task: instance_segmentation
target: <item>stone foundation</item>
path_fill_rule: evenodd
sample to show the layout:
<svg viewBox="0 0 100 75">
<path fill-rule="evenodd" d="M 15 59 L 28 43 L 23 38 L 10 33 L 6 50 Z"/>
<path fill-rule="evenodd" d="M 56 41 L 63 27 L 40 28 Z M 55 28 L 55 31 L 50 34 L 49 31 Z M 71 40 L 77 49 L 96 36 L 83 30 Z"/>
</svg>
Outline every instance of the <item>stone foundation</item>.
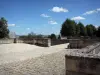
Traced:
<svg viewBox="0 0 100 75">
<path fill-rule="evenodd" d="M 83 49 L 78 50 L 67 53 L 65 57 L 66 67 L 66 75 L 100 75 L 100 58 L 99 51 L 97 50 L 100 50 L 100 46 L 98 42 L 97 44 L 92 45 L 87 47 Z M 96 55 L 95 51 L 97 51 L 98 52 Z"/>
<path fill-rule="evenodd" d="M 67 56 L 66 54 L 66 75 L 100 75 L 100 70 L 99 72 L 100 68 L 100 59 L 98 58 L 92 58 L 84 57 L 86 58 L 82 57 L 72 56 Z"/>
</svg>

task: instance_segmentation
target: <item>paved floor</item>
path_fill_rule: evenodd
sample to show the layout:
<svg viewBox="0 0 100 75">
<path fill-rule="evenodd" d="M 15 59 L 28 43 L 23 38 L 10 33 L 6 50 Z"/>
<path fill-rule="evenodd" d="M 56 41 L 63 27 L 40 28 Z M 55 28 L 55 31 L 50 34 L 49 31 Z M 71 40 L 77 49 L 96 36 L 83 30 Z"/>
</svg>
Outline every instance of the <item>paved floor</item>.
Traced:
<svg viewBox="0 0 100 75">
<path fill-rule="evenodd" d="M 54 53 L 59 52 L 65 49 L 66 47 L 67 49 L 68 43 L 64 44 L 48 47 L 39 47 L 34 45 L 24 44 L 4 44 L 0 45 L 0 64 L 3 64 L 17 61 L 29 59 L 41 56 L 42 55 L 46 55 Z"/>
</svg>

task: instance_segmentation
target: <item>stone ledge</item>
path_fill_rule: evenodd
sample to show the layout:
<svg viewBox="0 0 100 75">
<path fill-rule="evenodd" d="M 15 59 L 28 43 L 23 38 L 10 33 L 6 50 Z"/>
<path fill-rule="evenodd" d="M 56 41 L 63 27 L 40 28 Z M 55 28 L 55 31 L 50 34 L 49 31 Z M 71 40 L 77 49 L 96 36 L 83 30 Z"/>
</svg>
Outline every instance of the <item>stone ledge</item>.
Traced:
<svg viewBox="0 0 100 75">
<path fill-rule="evenodd" d="M 87 48 L 83 48 L 86 49 L 87 49 L 87 50 L 85 50 L 85 53 L 84 51 L 82 52 L 83 49 L 77 50 L 70 51 L 66 53 L 65 57 L 66 61 L 65 59 L 66 65 L 66 75 L 100 75 L 100 70 L 99 72 L 100 68 L 100 58 L 99 54 L 94 54 L 92 53 L 90 52 L 94 50 L 96 50 L 93 48 L 97 48 L 99 45 L 98 44 L 93 47 L 91 48 L 88 48 L 91 49 L 91 50 L 89 53 L 88 50 Z M 89 47 L 91 47 L 90 45 Z"/>
</svg>

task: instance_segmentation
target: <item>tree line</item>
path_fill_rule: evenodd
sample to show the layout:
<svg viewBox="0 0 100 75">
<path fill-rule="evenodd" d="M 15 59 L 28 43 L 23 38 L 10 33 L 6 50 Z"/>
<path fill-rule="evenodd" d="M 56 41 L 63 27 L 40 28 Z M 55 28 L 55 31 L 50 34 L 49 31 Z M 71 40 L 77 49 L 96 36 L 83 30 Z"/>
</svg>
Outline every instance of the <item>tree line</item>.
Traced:
<svg viewBox="0 0 100 75">
<path fill-rule="evenodd" d="M 42 38 L 46 38 L 55 39 L 53 40 L 57 39 L 57 35 L 52 33 L 51 35 L 48 35 L 36 34 L 33 32 L 31 32 L 27 35 L 23 35 L 19 37 L 20 39 L 27 40 L 32 40 L 34 38 L 39 38 L 37 39 Z"/>
<path fill-rule="evenodd" d="M 61 36 L 69 36 L 76 37 L 77 36 L 78 37 L 83 36 L 87 36 L 92 37 L 94 36 L 97 37 L 95 36 L 100 37 L 100 25 L 97 29 L 94 25 L 90 24 L 86 25 L 86 26 L 82 23 L 81 22 L 77 23 L 73 20 L 67 19 L 62 25 L 60 32 Z"/>
<path fill-rule="evenodd" d="M 100 26 L 96 27 L 92 24 L 89 24 L 85 26 L 84 24 L 80 22 L 78 23 L 77 24 L 74 20 L 66 19 L 66 20 L 62 25 L 60 32 L 61 36 L 63 36 L 67 37 L 65 36 L 69 37 L 67 36 L 78 37 L 84 36 L 95 37 L 100 37 Z M 4 17 L 1 17 L 0 20 L 0 39 L 3 38 L 8 38 L 9 36 L 9 31 L 7 21 Z M 36 38 L 46 38 L 57 39 L 58 38 L 59 40 L 60 36 L 60 34 L 57 38 L 57 35 L 53 34 L 47 36 L 45 35 L 41 35 L 43 34 L 36 35 L 36 34 L 32 32 L 27 35 L 21 36 L 19 37 L 21 38 L 26 38 L 24 39 L 29 38 L 29 39 Z"/>
</svg>

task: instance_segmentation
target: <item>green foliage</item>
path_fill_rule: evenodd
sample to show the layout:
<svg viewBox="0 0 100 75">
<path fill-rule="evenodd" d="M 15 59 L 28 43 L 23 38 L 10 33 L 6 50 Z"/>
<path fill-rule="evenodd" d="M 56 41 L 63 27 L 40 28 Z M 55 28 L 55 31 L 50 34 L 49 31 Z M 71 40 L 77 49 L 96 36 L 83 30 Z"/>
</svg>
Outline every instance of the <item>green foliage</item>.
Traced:
<svg viewBox="0 0 100 75">
<path fill-rule="evenodd" d="M 80 26 L 78 25 L 76 25 L 76 36 L 80 36 Z"/>
<path fill-rule="evenodd" d="M 92 36 L 96 34 L 96 28 L 91 24 L 86 26 L 88 36 Z"/>
<path fill-rule="evenodd" d="M 100 25 L 97 30 L 96 35 L 98 37 L 100 37 Z"/>
<path fill-rule="evenodd" d="M 61 39 L 61 37 L 62 36 L 58 35 L 58 39 Z"/>
<path fill-rule="evenodd" d="M 96 35 L 96 31 L 97 31 L 96 27 L 92 25 L 93 33 L 93 35 Z"/>
<path fill-rule="evenodd" d="M 1 18 L 0 19 L 0 38 L 4 38 L 8 37 L 9 31 L 7 27 L 8 27 L 7 22 L 7 20 L 3 17 Z"/>
<path fill-rule="evenodd" d="M 76 30 L 75 25 L 76 25 L 75 21 L 68 19 L 62 24 L 62 27 L 60 32 L 62 36 L 74 36 L 76 34 Z"/>
<path fill-rule="evenodd" d="M 82 36 L 88 36 L 93 37 L 91 36 L 96 36 L 97 29 L 96 28 L 96 27 L 91 24 L 90 24 L 86 26 L 83 26 L 85 25 L 80 22 L 77 24 L 75 21 L 68 19 L 62 24 L 61 31 L 60 29 L 61 36 L 68 36 L 66 37 L 70 36 L 74 36 L 72 37 L 79 36 L 77 37 Z M 97 34 L 99 37 L 99 28 L 98 30 L 98 34 Z"/>
<path fill-rule="evenodd" d="M 56 39 L 56 35 L 54 34 L 52 34 L 47 37 L 51 39 Z"/>
<path fill-rule="evenodd" d="M 28 39 L 32 39 L 36 37 L 36 34 L 32 32 L 30 33 L 29 33 L 27 37 Z"/>
<path fill-rule="evenodd" d="M 79 35 L 82 36 L 86 36 L 87 32 L 86 34 L 86 30 L 84 26 L 80 21 L 77 25 L 79 26 L 79 31 L 80 31 Z"/>
<path fill-rule="evenodd" d="M 35 38 L 43 38 L 43 35 L 39 34 L 40 35 L 36 35 L 36 34 L 32 32 L 27 35 L 20 36 L 19 38 L 25 40 L 31 40 Z"/>
</svg>

